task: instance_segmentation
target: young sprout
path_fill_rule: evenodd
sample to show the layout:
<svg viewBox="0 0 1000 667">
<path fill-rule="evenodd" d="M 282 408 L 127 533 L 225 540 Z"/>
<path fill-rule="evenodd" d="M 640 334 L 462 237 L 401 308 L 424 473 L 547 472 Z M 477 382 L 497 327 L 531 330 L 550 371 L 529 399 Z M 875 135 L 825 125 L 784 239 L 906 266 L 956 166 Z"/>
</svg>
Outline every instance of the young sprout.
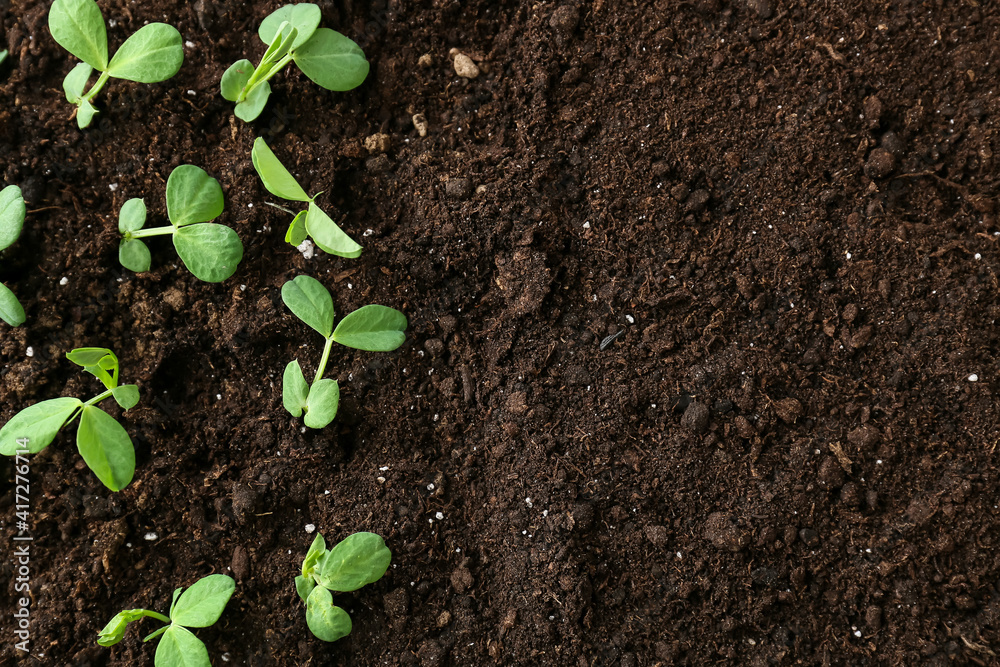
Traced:
<svg viewBox="0 0 1000 667">
<path fill-rule="evenodd" d="M 297 419 L 305 413 L 304 422 L 306 426 L 315 429 L 324 428 L 335 418 L 339 403 L 339 386 L 336 380 L 323 378 L 334 341 L 348 347 L 369 351 L 393 351 L 405 341 L 406 317 L 397 310 L 379 305 L 369 305 L 352 312 L 342 319 L 334 330 L 333 325 L 335 315 L 331 296 L 328 290 L 316 280 L 307 276 L 299 276 L 282 286 L 281 292 L 284 303 L 298 318 L 321 334 L 326 341 L 318 369 L 311 385 L 307 383 L 297 359 L 286 365 L 283 376 L 283 403 L 286 410 Z"/>
<path fill-rule="evenodd" d="M 76 65 L 63 80 L 63 87 L 67 100 L 77 106 L 77 125 L 82 129 L 87 127 L 98 112 L 91 102 L 111 77 L 142 83 L 154 83 L 169 79 L 177 73 L 183 61 L 182 35 L 173 27 L 162 23 L 152 23 L 145 25 L 127 39 L 110 59 L 106 27 L 100 8 L 94 0 L 54 0 L 49 13 L 48 27 L 56 42 L 83 62 Z M 89 91 L 83 92 L 94 70 L 101 73 Z"/>
<path fill-rule="evenodd" d="M 198 279 L 208 282 L 222 282 L 233 275 L 243 256 L 243 246 L 236 232 L 226 226 L 209 222 L 222 214 L 224 207 L 223 190 L 217 181 L 200 168 L 192 165 L 181 165 L 174 169 L 168 178 L 166 192 L 167 213 L 171 225 L 144 229 L 147 213 L 144 201 L 138 198 L 127 200 L 119 212 L 119 230 L 122 236 L 119 252 L 120 264 L 136 273 L 150 270 L 151 254 L 142 238 L 161 235 L 171 235 L 178 255 L 184 264 Z"/>
<path fill-rule="evenodd" d="M 18 239 L 22 231 L 26 210 L 24 200 L 20 189 L 16 186 L 10 185 L 0 191 L 0 251 L 7 249 Z M 11 290 L 0 283 L 0 318 L 12 326 L 19 326 L 25 322 L 25 314 L 23 308 Z"/>
<path fill-rule="evenodd" d="M 4 61 L 7 57 L 8 55 L 8 51 L 6 50 L 0 50 L 0 65 L 2 65 Z"/>
<path fill-rule="evenodd" d="M 391 560 L 391 553 L 380 536 L 367 532 L 358 532 L 347 537 L 330 550 L 326 550 L 326 543 L 321 534 L 317 534 L 302 564 L 302 575 L 295 577 L 295 587 L 300 598 L 306 605 L 306 618 L 309 629 L 318 638 L 324 641 L 333 642 L 349 634 L 352 628 L 351 619 L 345 610 L 333 604 L 331 591 L 350 592 L 377 581 L 386 573 Z"/>
<path fill-rule="evenodd" d="M 139 392 L 136 385 L 119 385 L 119 362 L 114 353 L 107 348 L 78 348 L 66 354 L 68 359 L 99 379 L 107 390 L 85 402 L 76 398 L 65 397 L 43 401 L 18 412 L 0 431 L 0 455 L 11 456 L 36 453 L 44 449 L 51 443 L 62 428 L 78 417 L 77 447 L 86 464 L 106 487 L 114 491 L 121 491 L 132 479 L 135 467 L 135 456 L 133 444 L 127 432 L 115 419 L 96 406 L 102 401 L 112 397 L 126 412 L 139 402 Z"/>
<path fill-rule="evenodd" d="M 364 249 L 347 235 L 315 202 L 320 193 L 310 197 L 286 168 L 280 162 L 262 138 L 257 138 L 252 149 L 252 162 L 266 189 L 274 195 L 286 200 L 308 203 L 308 209 L 297 213 L 290 211 L 294 216 L 285 237 L 286 242 L 298 247 L 308 236 L 312 238 L 317 247 L 330 254 L 351 258 L 358 257 Z"/>
<path fill-rule="evenodd" d="M 271 91 L 269 80 L 293 60 L 306 76 L 323 88 L 334 91 L 347 91 L 359 86 L 367 77 L 369 65 L 361 48 L 354 42 L 340 33 L 327 28 L 318 28 L 322 13 L 316 4 L 304 3 L 283 6 L 264 19 L 258 31 L 259 37 L 268 47 L 256 69 L 251 61 L 244 59 L 237 62 L 224 73 L 221 82 L 221 92 L 225 99 L 236 103 L 235 115 L 248 123 L 257 118 L 266 104 Z"/>
<path fill-rule="evenodd" d="M 121 641 L 129 623 L 149 616 L 167 624 L 144 638 L 144 642 L 161 637 L 155 653 L 154 662 L 155 667 L 212 667 L 205 644 L 186 628 L 208 628 L 219 619 L 235 589 L 235 581 L 226 575 L 216 574 L 204 577 L 185 590 L 181 587 L 175 590 L 168 615 L 145 609 L 133 609 L 120 612 L 100 631 L 97 643 L 107 648 Z"/>
</svg>

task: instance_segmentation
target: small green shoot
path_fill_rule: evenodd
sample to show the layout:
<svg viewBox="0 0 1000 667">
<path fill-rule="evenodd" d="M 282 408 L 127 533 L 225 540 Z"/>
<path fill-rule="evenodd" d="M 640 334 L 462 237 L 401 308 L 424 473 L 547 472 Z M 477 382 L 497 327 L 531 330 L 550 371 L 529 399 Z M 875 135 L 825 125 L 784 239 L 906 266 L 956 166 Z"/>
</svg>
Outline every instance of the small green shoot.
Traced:
<svg viewBox="0 0 1000 667">
<path fill-rule="evenodd" d="M 207 649 L 204 643 L 186 628 L 202 628 L 211 626 L 220 618 L 235 589 L 235 581 L 226 575 L 217 574 L 204 577 L 185 590 L 181 587 L 175 590 L 168 615 L 144 609 L 133 609 L 120 612 L 100 631 L 97 643 L 107 648 L 121 641 L 129 623 L 149 616 L 167 624 L 144 638 L 144 642 L 160 637 L 154 658 L 154 667 L 211 667 Z"/>
<path fill-rule="evenodd" d="M 323 378 L 333 344 L 337 342 L 345 346 L 366 351 L 393 351 L 404 342 L 407 319 L 400 311 L 381 305 L 367 305 L 345 316 L 334 330 L 333 324 L 335 316 L 332 298 L 328 290 L 316 280 L 308 276 L 299 276 L 282 286 L 281 292 L 284 303 L 298 318 L 321 334 L 326 342 L 318 369 L 311 385 L 307 383 L 297 359 L 286 365 L 283 376 L 283 404 L 287 411 L 297 419 L 305 414 L 304 423 L 309 428 L 322 429 L 335 418 L 339 404 L 339 386 L 336 380 Z"/>
<path fill-rule="evenodd" d="M 77 348 L 66 354 L 68 359 L 99 379 L 105 387 L 105 391 L 85 402 L 73 397 L 64 397 L 43 401 L 18 412 L 0 431 L 0 454 L 7 456 L 34 454 L 46 448 L 54 439 L 61 429 L 79 417 L 77 436 L 77 447 L 86 464 L 106 487 L 116 492 L 128 485 L 134 476 L 135 456 L 133 444 L 127 432 L 115 419 L 96 406 L 107 398 L 113 398 L 126 412 L 138 403 L 140 397 L 137 385 L 119 385 L 119 361 L 111 350 L 104 348 Z"/>
<path fill-rule="evenodd" d="M 331 591 L 350 592 L 381 579 L 390 565 L 391 553 L 380 536 L 367 532 L 358 532 L 347 537 L 330 550 L 326 550 L 326 543 L 321 534 L 317 534 L 302 564 L 302 575 L 295 577 L 295 587 L 300 598 L 306 605 L 306 618 L 309 629 L 318 638 L 324 641 L 333 642 L 349 634 L 352 628 L 351 619 L 345 610 L 333 604 Z"/>
<path fill-rule="evenodd" d="M 3 50 L 1 51 L 0 52 L 0 65 L 2 65 L 8 55 L 8 51 L 7 50 Z"/>
<path fill-rule="evenodd" d="M 295 215 L 285 236 L 285 241 L 297 247 L 308 237 L 312 238 L 317 247 L 330 254 L 350 258 L 358 257 L 364 249 L 347 235 L 315 202 L 320 193 L 310 197 L 292 175 L 277 158 L 261 137 L 257 138 L 252 149 L 252 162 L 266 189 L 274 195 L 286 200 L 308 203 L 308 209 L 297 213 L 278 207 Z"/>
<path fill-rule="evenodd" d="M 120 263 L 127 269 L 140 273 L 150 270 L 151 258 L 149 250 L 142 238 L 163 235 L 171 235 L 178 255 L 184 264 L 197 278 L 206 282 L 222 282 L 234 274 L 243 256 L 243 246 L 236 232 L 226 226 L 208 222 L 220 216 L 224 208 L 224 201 L 221 185 L 201 168 L 191 165 L 181 165 L 173 170 L 167 181 L 166 202 L 170 225 L 144 229 L 147 213 L 144 201 L 138 198 L 127 200 L 119 212 L 119 231 L 122 236 L 119 252 Z"/>
<path fill-rule="evenodd" d="M 26 210 L 25 203 L 20 189 L 16 186 L 10 185 L 0 191 L 0 251 L 5 250 L 16 242 L 22 231 Z M 0 283 L 0 318 L 12 326 L 19 326 L 25 322 L 25 313 L 19 301 L 10 289 Z"/>
<path fill-rule="evenodd" d="M 82 61 L 72 69 L 62 82 L 67 101 L 77 106 L 77 124 L 80 129 L 87 128 L 98 111 L 91 103 L 110 78 L 114 78 L 143 83 L 154 83 L 169 79 L 179 71 L 184 58 L 181 34 L 173 27 L 163 23 L 152 23 L 145 25 L 129 37 L 109 60 L 109 52 L 106 25 L 100 9 L 94 0 L 54 0 L 49 13 L 48 23 L 50 32 L 57 43 Z M 89 91 L 84 92 L 94 69 L 101 73 Z"/>
<path fill-rule="evenodd" d="M 221 93 L 226 100 L 236 103 L 235 115 L 247 123 L 257 118 L 267 103 L 271 91 L 269 80 L 293 60 L 306 76 L 323 88 L 334 91 L 346 91 L 358 87 L 368 75 L 369 65 L 361 48 L 347 37 L 331 29 L 318 27 L 322 17 L 320 8 L 312 2 L 283 6 L 264 19 L 258 31 L 259 37 L 268 47 L 256 69 L 251 61 L 244 59 L 233 64 L 224 74 L 221 81 Z"/>
</svg>

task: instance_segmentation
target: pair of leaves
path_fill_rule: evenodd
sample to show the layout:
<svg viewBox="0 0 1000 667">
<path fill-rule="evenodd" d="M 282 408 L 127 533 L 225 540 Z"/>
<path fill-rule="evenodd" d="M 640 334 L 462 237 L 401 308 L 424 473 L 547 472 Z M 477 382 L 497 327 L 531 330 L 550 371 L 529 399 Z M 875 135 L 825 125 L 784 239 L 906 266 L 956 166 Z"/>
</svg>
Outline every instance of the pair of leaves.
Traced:
<svg viewBox="0 0 1000 667">
<path fill-rule="evenodd" d="M 168 620 L 170 624 L 145 637 L 144 642 L 160 636 L 154 660 L 156 667 L 211 667 L 208 652 L 203 642 L 186 628 L 193 627 L 198 628 L 211 626 L 219 619 L 235 589 L 235 583 L 230 577 L 223 575 L 210 575 L 201 579 L 186 590 L 178 588 L 174 592 Z M 128 624 L 147 616 L 165 620 L 162 615 L 142 609 L 121 611 L 101 630 L 97 641 L 99 645 L 108 647 L 117 644 L 123 637 Z"/>
<path fill-rule="evenodd" d="M 257 138 L 252 149 L 252 162 L 266 189 L 274 195 L 288 201 L 308 202 L 308 209 L 297 214 L 289 227 L 285 240 L 294 246 L 298 246 L 308 237 L 312 237 L 317 247 L 330 254 L 350 258 L 358 257 L 364 249 L 352 239 L 323 211 L 315 203 L 315 197 L 310 197 L 288 170 L 278 159 L 262 138 Z"/>
<path fill-rule="evenodd" d="M 281 286 L 282 299 L 288 308 L 301 320 L 323 336 L 348 347 L 368 351 L 382 352 L 395 350 L 405 341 L 406 317 L 397 310 L 382 305 L 367 305 L 345 316 L 334 330 L 333 324 L 335 315 L 331 294 L 320 282 L 309 276 L 299 276 Z"/>
<path fill-rule="evenodd" d="M 25 203 L 20 188 L 11 184 L 0 191 L 0 251 L 5 250 L 16 242 L 22 231 L 26 210 Z M 26 319 L 24 310 L 17 298 L 9 288 L 0 283 L 0 318 L 12 326 L 20 326 Z"/>
<path fill-rule="evenodd" d="M 323 641 L 333 642 L 350 633 L 352 625 L 349 615 L 341 608 L 334 605 L 330 591 L 349 592 L 379 580 L 388 569 L 391 559 L 391 553 L 380 536 L 367 532 L 359 532 L 351 535 L 340 542 L 331 550 L 327 550 L 325 540 L 320 533 L 315 538 L 303 562 L 302 573 L 295 581 L 297 593 L 306 605 L 307 624 L 313 634 Z"/>
<path fill-rule="evenodd" d="M 311 386 L 307 383 L 297 359 L 286 366 L 283 376 L 283 404 L 286 410 L 296 418 L 300 417 L 305 413 L 304 424 L 309 428 L 322 429 L 331 423 L 336 416 L 339 406 L 339 385 L 336 380 L 320 378 Z"/>
<path fill-rule="evenodd" d="M 219 182 L 197 166 L 181 165 L 174 169 L 168 179 L 166 191 L 167 212 L 172 227 L 142 231 L 148 214 L 143 199 L 130 199 L 122 207 L 119 214 L 119 230 L 123 237 L 119 250 L 119 260 L 124 267 L 137 272 L 149 271 L 151 264 L 151 254 L 142 237 L 167 233 L 172 235 L 175 249 L 185 266 L 199 279 L 208 282 L 221 282 L 232 276 L 243 256 L 243 246 L 235 231 L 226 226 L 208 222 L 220 216 L 224 209 L 224 198 Z"/>
<path fill-rule="evenodd" d="M 235 114 L 247 123 L 258 117 L 266 104 L 271 91 L 268 80 L 293 61 L 306 76 L 322 87 L 334 91 L 350 90 L 360 85 L 367 77 L 370 67 L 360 47 L 350 39 L 335 31 L 318 27 L 321 20 L 321 10 L 311 2 L 283 6 L 264 19 L 258 31 L 259 38 L 269 46 L 256 69 L 249 60 L 240 60 L 228 69 L 222 78 L 221 91 L 224 98 L 237 103 Z"/>
<path fill-rule="evenodd" d="M 133 477 L 135 468 L 135 456 L 133 444 L 124 428 L 111 416 L 93 405 L 87 405 L 75 398 L 64 397 L 40 402 L 16 414 L 0 431 L 0 454 L 11 456 L 17 453 L 18 443 L 28 439 L 28 453 L 36 453 L 49 445 L 64 426 L 79 416 L 77 443 L 78 450 L 87 465 L 104 485 L 113 491 L 119 491 L 129 484 Z"/>
<path fill-rule="evenodd" d="M 108 78 L 116 78 L 142 83 L 153 83 L 168 79 L 175 75 L 183 63 L 183 48 L 181 35 L 174 27 L 161 23 L 147 24 L 130 36 L 110 59 L 106 26 L 99 7 L 94 0 L 55 0 L 50 10 L 48 22 L 50 31 L 56 42 L 83 62 L 77 65 L 64 80 L 63 85 L 68 101 L 79 106 L 77 118 L 80 129 L 87 127 L 96 111 L 90 100 Z M 94 69 L 103 73 L 100 81 L 95 90 L 85 96 L 84 89 Z"/>
<path fill-rule="evenodd" d="M 0 431 L 0 455 L 14 456 L 27 439 L 27 453 L 34 454 L 48 447 L 63 427 L 78 417 L 77 442 L 78 450 L 87 465 L 104 485 L 113 491 L 119 491 L 130 483 L 134 475 L 135 455 L 133 444 L 125 429 L 112 417 L 91 402 L 85 403 L 74 397 L 64 397 L 40 402 L 17 413 Z M 127 411 L 138 403 L 139 391 L 135 385 L 118 385 L 119 363 L 113 352 L 106 348 L 78 348 L 67 354 L 67 358 L 101 380 L 110 395 Z"/>
</svg>

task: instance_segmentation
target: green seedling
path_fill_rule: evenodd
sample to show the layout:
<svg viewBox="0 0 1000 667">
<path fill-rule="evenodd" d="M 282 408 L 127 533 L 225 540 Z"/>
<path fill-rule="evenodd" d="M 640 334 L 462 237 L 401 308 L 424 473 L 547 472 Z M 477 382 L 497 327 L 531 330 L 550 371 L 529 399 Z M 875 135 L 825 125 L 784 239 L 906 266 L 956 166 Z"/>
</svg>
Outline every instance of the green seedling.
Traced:
<svg viewBox="0 0 1000 667">
<path fill-rule="evenodd" d="M 328 253 L 349 258 L 358 257 L 364 249 L 346 234 L 314 201 L 322 192 L 310 197 L 288 170 L 281 163 L 262 138 L 257 138 L 252 149 L 252 162 L 266 189 L 274 195 L 285 200 L 308 203 L 307 210 L 296 212 L 280 206 L 275 206 L 295 216 L 285 235 L 285 241 L 297 247 L 308 237 L 312 238 L 317 247 Z"/>
<path fill-rule="evenodd" d="M 281 292 L 284 303 L 298 318 L 321 334 L 326 342 L 318 369 L 311 385 L 307 383 L 297 359 L 286 365 L 283 376 L 283 403 L 286 410 L 296 418 L 304 416 L 305 426 L 315 429 L 324 428 L 335 418 L 339 404 L 339 386 L 336 380 L 323 378 L 333 344 L 337 342 L 345 346 L 366 351 L 393 351 L 404 342 L 407 319 L 401 312 L 385 306 L 371 305 L 365 306 L 345 316 L 334 329 L 333 325 L 335 314 L 331 295 L 327 289 L 315 279 L 307 276 L 299 276 L 282 286 Z"/>
<path fill-rule="evenodd" d="M 150 270 L 151 258 L 149 250 L 142 238 L 163 235 L 171 235 L 177 253 L 186 267 L 199 279 L 208 282 L 222 282 L 234 274 L 243 256 L 243 246 L 235 231 L 226 226 L 208 222 L 220 216 L 224 208 L 224 201 L 221 185 L 201 168 L 191 165 L 181 165 L 174 169 L 168 178 L 166 192 L 167 215 L 171 225 L 145 229 L 147 210 L 143 199 L 136 198 L 126 201 L 119 212 L 119 230 L 122 236 L 119 252 L 120 263 L 127 269 L 140 273 Z"/>
<path fill-rule="evenodd" d="M 295 577 L 295 587 L 300 598 L 306 605 L 306 618 L 309 629 L 318 638 L 324 641 L 333 642 L 349 634 L 352 628 L 352 623 L 347 611 L 333 604 L 331 591 L 350 592 L 381 579 L 387 570 L 391 560 L 391 553 L 380 536 L 367 532 L 359 532 L 349 536 L 328 551 L 323 536 L 318 533 L 307 553 L 302 565 L 302 575 Z"/>
<path fill-rule="evenodd" d="M 138 403 L 140 397 L 137 385 L 119 385 L 119 362 L 114 353 L 107 348 L 77 348 L 66 354 L 68 359 L 99 379 L 105 387 L 105 391 L 85 402 L 73 397 L 65 397 L 42 401 L 16 414 L 0 431 L 0 455 L 11 456 L 36 453 L 44 449 L 51 443 L 62 428 L 79 418 L 77 433 L 77 447 L 86 464 L 106 487 L 116 492 L 128 485 L 134 476 L 135 454 L 133 444 L 127 432 L 115 419 L 96 406 L 107 398 L 113 398 L 126 412 Z"/>
<path fill-rule="evenodd" d="M 244 59 L 233 64 L 224 74 L 221 81 L 221 93 L 226 100 L 236 103 L 235 115 L 248 123 L 258 117 L 266 104 L 271 92 L 269 80 L 292 61 L 311 80 L 325 89 L 336 91 L 346 91 L 358 87 L 368 75 L 369 65 L 361 48 L 347 37 L 331 29 L 318 27 L 321 20 L 321 9 L 315 4 L 304 3 L 283 6 L 264 19 L 258 31 L 259 37 L 268 47 L 256 69 L 251 61 Z"/>
<path fill-rule="evenodd" d="M 168 615 L 145 609 L 133 609 L 120 612 L 100 631 L 97 643 L 107 648 L 121 641 L 129 623 L 149 616 L 167 624 L 144 638 L 144 642 L 160 637 L 155 654 L 154 663 L 156 667 L 211 667 L 207 649 L 204 643 L 186 628 L 202 628 L 211 626 L 220 618 L 235 589 L 235 581 L 226 575 L 217 574 L 204 577 L 185 590 L 181 587 L 175 590 Z"/>
<path fill-rule="evenodd" d="M 7 50 L 3 50 L 1 51 L 0 52 L 0 65 L 2 65 L 8 55 L 8 51 Z"/>
<path fill-rule="evenodd" d="M 21 234 L 26 211 L 25 203 L 20 189 L 16 186 L 10 185 L 0 191 L 0 252 L 14 244 Z M 25 322 L 25 313 L 19 301 L 10 289 L 0 283 L 0 318 L 12 326 L 19 326 Z"/>
<path fill-rule="evenodd" d="M 142 83 L 155 83 L 171 78 L 179 71 L 184 58 L 181 34 L 173 27 L 163 23 L 153 23 L 145 25 L 127 39 L 109 61 L 109 52 L 106 25 L 100 9 L 94 0 L 55 0 L 50 8 L 48 23 L 50 32 L 57 43 L 82 61 L 73 68 L 62 82 L 67 101 L 77 106 L 76 116 L 79 129 L 87 128 L 98 111 L 91 102 L 111 77 Z M 101 73 L 89 91 L 84 92 L 94 69 Z"/>
</svg>

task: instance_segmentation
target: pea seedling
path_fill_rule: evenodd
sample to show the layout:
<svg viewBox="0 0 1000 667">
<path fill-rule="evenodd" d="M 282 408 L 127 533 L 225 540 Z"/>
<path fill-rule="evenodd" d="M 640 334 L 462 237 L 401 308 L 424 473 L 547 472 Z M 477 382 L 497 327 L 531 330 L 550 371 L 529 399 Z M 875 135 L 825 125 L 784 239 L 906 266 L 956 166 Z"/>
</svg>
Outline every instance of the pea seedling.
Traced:
<svg viewBox="0 0 1000 667">
<path fill-rule="evenodd" d="M 121 641 L 129 623 L 145 617 L 150 617 L 169 624 L 160 628 L 144 638 L 145 642 L 161 636 L 153 660 L 156 667 L 211 667 L 207 649 L 204 643 L 186 628 L 202 628 L 211 626 L 220 618 L 235 589 L 235 581 L 226 575 L 217 574 L 204 577 L 185 590 L 181 587 L 175 590 L 168 615 L 145 609 L 133 609 L 120 612 L 100 631 L 97 643 L 107 648 Z"/>
<path fill-rule="evenodd" d="M 282 286 L 281 292 L 284 303 L 298 318 L 321 334 L 326 341 L 318 369 L 311 385 L 307 383 L 297 359 L 286 365 L 283 376 L 283 405 L 290 414 L 297 418 L 305 413 L 304 422 L 308 428 L 322 429 L 335 418 L 339 404 L 339 386 L 336 380 L 323 378 L 334 341 L 345 346 L 366 351 L 393 351 L 405 341 L 406 318 L 400 311 L 381 305 L 367 305 L 345 316 L 334 330 L 333 325 L 335 314 L 331 295 L 327 289 L 315 279 L 307 276 L 299 276 Z"/>
<path fill-rule="evenodd" d="M 262 138 L 256 138 L 252 152 L 252 162 L 266 189 L 274 195 L 288 201 L 308 202 L 308 209 L 297 213 L 283 207 L 276 207 L 294 215 L 285 237 L 286 242 L 298 247 L 308 236 L 312 238 L 317 247 L 326 252 L 338 256 L 352 258 L 359 256 L 364 248 L 351 239 L 314 201 L 322 192 L 310 197 L 297 181 L 277 158 Z"/>
<path fill-rule="evenodd" d="M 351 616 L 343 609 L 333 604 L 331 591 L 350 592 L 377 581 L 386 573 L 391 560 L 391 553 L 380 536 L 366 531 L 349 535 L 330 550 L 326 550 L 326 543 L 321 534 L 317 534 L 302 564 L 302 575 L 295 577 L 295 587 L 300 598 L 306 605 L 306 618 L 309 629 L 318 638 L 324 641 L 333 642 L 349 634 L 352 628 Z"/>
<path fill-rule="evenodd" d="M 136 198 L 126 201 L 119 212 L 119 230 L 122 236 L 119 252 L 119 261 L 125 268 L 137 272 L 149 271 L 151 263 L 150 251 L 141 238 L 162 235 L 172 235 L 176 252 L 184 264 L 197 278 L 206 282 L 222 282 L 234 274 L 243 256 L 243 246 L 236 232 L 226 226 L 208 222 L 220 216 L 224 208 L 224 201 L 221 185 L 201 168 L 191 165 L 181 165 L 173 170 L 167 181 L 166 198 L 168 218 L 171 224 L 166 226 L 144 229 L 147 213 L 143 199 Z"/>
<path fill-rule="evenodd" d="M 259 37 L 268 47 L 256 69 L 251 61 L 244 59 L 233 64 L 224 74 L 221 81 L 221 93 L 226 100 L 236 103 L 235 115 L 248 123 L 258 117 L 266 104 L 271 92 L 269 80 L 292 61 L 311 80 L 325 89 L 336 91 L 346 91 L 358 87 L 368 75 L 369 65 L 361 48 L 347 37 L 331 29 L 318 27 L 321 20 L 321 10 L 316 4 L 303 3 L 283 6 L 265 18 L 258 30 Z"/>
<path fill-rule="evenodd" d="M 61 429 L 78 417 L 77 447 L 86 464 L 106 487 L 114 491 L 121 491 L 133 479 L 135 465 L 135 454 L 132 442 L 127 432 L 115 419 L 96 406 L 102 401 L 111 397 L 126 411 L 137 405 L 140 396 L 136 385 L 119 385 L 119 362 L 114 353 L 107 348 L 77 348 L 66 354 L 68 359 L 99 379 L 107 390 L 85 402 L 73 397 L 64 397 L 43 401 L 18 412 L 0 431 L 0 454 L 9 456 L 42 451 L 52 442 Z"/>
<path fill-rule="evenodd" d="M 179 71 L 184 58 L 181 34 L 173 27 L 163 23 L 152 23 L 145 25 L 127 39 L 109 61 L 107 31 L 102 13 L 95 0 L 55 0 L 50 10 L 48 21 L 49 29 L 56 42 L 83 62 L 76 65 L 63 80 L 63 88 L 68 101 L 77 106 L 77 124 L 80 129 L 87 128 L 98 111 L 91 102 L 111 77 L 142 83 L 155 83 L 171 78 Z M 84 92 L 94 69 L 101 73 L 89 91 Z"/>
<path fill-rule="evenodd" d="M 0 251 L 5 250 L 16 242 L 22 231 L 26 210 L 24 200 L 20 189 L 16 186 L 10 185 L 0 191 Z M 0 318 L 12 326 L 19 326 L 25 322 L 25 313 L 19 301 L 10 289 L 0 283 Z"/>
</svg>

